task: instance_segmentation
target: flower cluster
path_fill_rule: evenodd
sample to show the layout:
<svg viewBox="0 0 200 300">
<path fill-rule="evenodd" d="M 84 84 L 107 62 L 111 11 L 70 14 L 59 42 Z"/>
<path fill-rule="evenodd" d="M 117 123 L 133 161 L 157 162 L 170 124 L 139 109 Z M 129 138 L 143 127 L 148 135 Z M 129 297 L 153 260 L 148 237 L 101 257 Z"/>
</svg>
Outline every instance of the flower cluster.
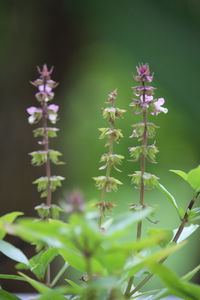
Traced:
<svg viewBox="0 0 200 300">
<path fill-rule="evenodd" d="M 142 113 L 144 109 L 149 109 L 151 114 L 153 115 L 157 115 L 161 112 L 166 113 L 168 112 L 168 109 L 162 106 L 165 102 L 164 98 L 160 98 L 156 99 L 153 96 L 155 88 L 154 87 L 145 85 L 146 81 L 148 83 L 153 81 L 153 75 L 150 75 L 150 70 L 148 64 L 141 64 L 136 68 L 138 75 L 134 76 L 134 80 L 141 83 L 141 85 L 132 87 L 134 91 L 136 96 L 138 97 L 137 99 L 133 98 L 133 102 L 129 105 L 134 108 L 134 113 L 137 114 Z"/>
<path fill-rule="evenodd" d="M 52 192 L 56 190 L 61 184 L 65 177 L 53 175 L 52 177 L 51 170 L 51 163 L 56 164 L 64 164 L 58 159 L 62 154 L 58 151 L 49 148 L 49 138 L 57 136 L 58 128 L 48 126 L 48 123 L 55 124 L 58 119 L 58 114 L 59 106 L 55 104 L 49 104 L 49 102 L 53 100 L 55 93 L 54 95 L 53 89 L 57 87 L 57 83 L 51 79 L 53 68 L 49 70 L 46 64 L 40 69 L 38 66 L 38 71 L 41 76 L 30 84 L 34 85 L 38 90 L 35 96 L 36 99 L 39 103 L 39 107 L 32 106 L 26 109 L 28 114 L 29 114 L 28 121 L 31 124 L 41 123 L 41 126 L 33 131 L 35 137 L 43 138 L 38 143 L 43 146 L 43 149 L 36 151 L 31 152 L 30 154 L 32 158 L 31 162 L 34 166 L 38 166 L 45 165 L 46 175 L 36 179 L 33 183 L 37 184 L 37 188 L 40 193 L 41 191 L 41 197 L 46 197 L 47 199 L 46 204 L 42 204 L 38 211 L 41 215 L 46 216 L 51 210 L 52 212 L 51 205 L 52 206 L 51 202 Z M 52 209 L 55 211 L 55 208 Z"/>
<path fill-rule="evenodd" d="M 140 189 L 140 208 L 145 207 L 144 200 L 144 189 L 151 189 L 155 187 L 157 183 L 158 177 L 146 172 L 146 161 L 156 163 L 156 155 L 159 151 L 154 142 L 153 144 L 148 145 L 148 140 L 154 138 L 155 136 L 157 126 L 153 123 L 148 121 L 148 114 L 155 116 L 162 112 L 167 113 L 168 109 L 162 106 L 165 102 L 163 98 L 154 99 L 154 94 L 155 88 L 148 84 L 153 81 L 154 77 L 150 72 L 149 65 L 147 64 L 140 64 L 136 69 L 137 73 L 138 74 L 134 76 L 134 80 L 141 85 L 133 86 L 134 94 L 137 98 L 132 98 L 133 101 L 129 104 L 133 109 L 133 113 L 138 114 L 142 114 L 142 122 L 133 125 L 133 131 L 130 137 L 133 138 L 137 138 L 141 144 L 137 146 L 131 147 L 129 149 L 131 157 L 133 161 L 140 161 L 140 171 L 136 171 L 130 175 L 132 179 L 132 183 L 138 188 Z M 138 239 L 141 234 L 141 228 L 138 231 Z"/>
<path fill-rule="evenodd" d="M 118 186 L 122 184 L 122 182 L 115 178 L 111 176 L 111 169 L 113 168 L 119 172 L 118 166 L 123 162 L 124 156 L 113 153 L 113 144 L 114 142 L 118 143 L 123 136 L 121 129 L 117 129 L 115 126 L 115 120 L 123 118 L 123 114 L 125 113 L 125 109 L 120 109 L 115 106 L 115 102 L 117 95 L 117 90 L 115 90 L 109 94 L 109 98 L 105 103 L 109 105 L 109 107 L 104 108 L 102 113 L 103 117 L 107 119 L 110 126 L 105 128 L 99 128 L 100 134 L 100 139 L 107 139 L 105 147 L 108 147 L 108 152 L 101 156 L 100 161 L 103 165 L 98 170 L 102 170 L 106 169 L 106 175 L 104 176 L 93 177 L 96 183 L 98 189 L 102 190 L 101 200 L 97 204 L 97 208 L 98 206 L 103 216 L 106 209 L 109 210 L 115 205 L 107 205 L 105 201 L 106 196 L 106 192 L 115 191 L 117 190 Z"/>
</svg>

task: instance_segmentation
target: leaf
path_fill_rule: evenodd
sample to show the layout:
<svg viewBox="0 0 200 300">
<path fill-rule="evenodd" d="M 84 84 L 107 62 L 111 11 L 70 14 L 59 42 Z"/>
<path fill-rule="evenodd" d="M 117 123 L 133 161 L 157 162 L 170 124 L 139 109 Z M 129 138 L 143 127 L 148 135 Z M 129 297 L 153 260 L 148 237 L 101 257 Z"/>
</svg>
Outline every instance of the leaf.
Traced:
<svg viewBox="0 0 200 300">
<path fill-rule="evenodd" d="M 16 261 L 24 264 L 29 265 L 29 262 L 27 258 L 22 251 L 11 244 L 2 240 L 0 240 L 0 252 L 1 252 L 6 256 Z"/>
<path fill-rule="evenodd" d="M 159 190 L 165 194 L 165 195 L 170 201 L 172 205 L 176 210 L 177 213 L 180 217 L 179 209 L 175 199 L 173 196 L 163 185 L 158 182 L 157 181 L 157 185 L 156 185 Z"/>
<path fill-rule="evenodd" d="M 105 235 L 115 237 L 115 236 L 120 237 L 118 236 L 123 236 L 125 231 L 126 230 L 131 227 L 136 223 L 139 221 L 140 221 L 148 216 L 153 212 L 153 208 L 149 207 L 148 207 L 136 212 L 125 213 L 118 216 L 117 217 L 113 223 L 113 224 L 105 233 Z"/>
<path fill-rule="evenodd" d="M 15 295 L 8 292 L 2 289 L 0 289 L 0 299 L 3 300 L 20 300 L 20 298 L 19 298 Z"/>
<path fill-rule="evenodd" d="M 152 254 L 146 257 L 140 259 L 139 261 L 137 260 L 131 264 L 133 265 L 127 268 L 128 273 L 129 271 L 129 276 L 131 276 L 135 274 L 140 271 L 143 267 L 148 267 L 155 264 L 156 263 L 160 260 L 167 257 L 181 248 L 184 244 L 185 243 L 182 243 L 163 249 Z"/>
<path fill-rule="evenodd" d="M 191 280 L 200 269 L 200 265 L 199 265 L 192 270 L 183 276 L 182 279 L 187 281 Z"/>
<path fill-rule="evenodd" d="M 58 254 L 58 250 L 54 248 L 50 248 L 49 250 L 43 251 L 30 259 L 30 263 L 31 267 L 30 270 L 35 274 L 37 278 L 41 280 L 44 278 L 45 272 L 47 267 Z"/>
<path fill-rule="evenodd" d="M 9 279 L 14 280 L 25 281 L 25 279 L 23 277 L 15 275 L 4 274 L 0 274 L 0 279 Z"/>
<path fill-rule="evenodd" d="M 3 227 L 3 225 L 4 221 L 5 223 L 9 223 L 9 224 L 13 223 L 16 218 L 21 215 L 23 215 L 23 213 L 21 212 L 12 212 L 10 213 L 3 215 L 5 216 L 0 217 L 0 227 L 1 231 L 0 229 L 0 239 L 3 239 L 6 234 L 6 230 L 5 232 L 4 228 L 2 228 L 1 227 Z"/>
<path fill-rule="evenodd" d="M 184 228 L 177 242 L 179 243 L 184 240 L 186 239 L 193 233 L 198 229 L 199 225 L 190 224 L 192 225 L 185 227 Z M 174 237 L 178 229 L 174 229 L 176 230 L 173 230 L 174 234 Z"/>
<path fill-rule="evenodd" d="M 199 300 L 200 291 L 200 287 L 197 285 L 190 283 L 184 281 L 184 280 L 179 278 L 178 276 L 165 266 L 157 263 L 148 266 L 151 272 L 157 275 L 161 278 L 164 283 L 165 286 L 169 289 L 170 293 L 174 295 L 175 296 L 180 297 L 186 300 Z"/>
<path fill-rule="evenodd" d="M 199 191 L 200 189 L 200 166 L 198 166 L 198 167 L 192 170 L 188 173 L 188 178 L 187 180 L 188 182 L 192 187 L 195 191 Z"/>
<path fill-rule="evenodd" d="M 176 174 L 182 178 L 186 181 L 187 181 L 188 175 L 188 174 L 183 171 L 179 170 L 169 170 L 172 172 Z"/>
<path fill-rule="evenodd" d="M 175 173 L 181 177 L 188 182 L 193 189 L 198 192 L 200 189 L 200 166 L 198 166 L 198 167 L 194 169 L 189 172 L 188 173 L 188 174 L 182 171 L 178 170 L 169 170 Z"/>
<path fill-rule="evenodd" d="M 45 285 L 40 282 L 37 281 L 24 274 L 20 272 L 19 273 L 23 278 L 24 276 L 25 281 L 27 282 L 40 293 L 44 293 L 49 292 L 52 290 Z"/>
</svg>

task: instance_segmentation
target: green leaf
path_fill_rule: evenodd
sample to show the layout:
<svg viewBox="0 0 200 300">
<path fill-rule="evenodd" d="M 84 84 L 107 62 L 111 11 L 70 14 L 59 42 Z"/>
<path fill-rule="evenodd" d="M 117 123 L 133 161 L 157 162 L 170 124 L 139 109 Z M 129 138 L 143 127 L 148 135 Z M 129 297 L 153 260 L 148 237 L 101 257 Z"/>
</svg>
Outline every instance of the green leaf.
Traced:
<svg viewBox="0 0 200 300">
<path fill-rule="evenodd" d="M 190 283 L 184 281 L 186 280 L 181 279 L 174 273 L 165 266 L 157 263 L 155 263 L 148 266 L 151 272 L 159 276 L 162 280 L 164 284 L 169 290 L 171 294 L 175 296 L 180 297 L 186 300 L 199 300 L 200 291 L 200 287 L 197 285 Z"/>
<path fill-rule="evenodd" d="M 23 213 L 21 212 L 13 212 L 9 213 L 4 215 L 5 216 L 0 217 L 0 239 L 3 239 L 5 237 L 6 233 L 6 231 L 5 231 L 3 226 L 5 222 L 6 223 L 10 223 L 9 224 L 13 223 L 18 216 L 23 215 Z"/>
<path fill-rule="evenodd" d="M 2 289 L 0 289 L 0 299 L 3 300 L 20 300 L 20 298 L 19 298 L 15 295 L 8 292 Z"/>
<path fill-rule="evenodd" d="M 27 258 L 22 251 L 11 244 L 2 240 L 0 240 L 0 252 L 1 252 L 6 256 L 18 262 L 23 263 L 27 265 L 29 265 L 29 262 Z"/>
<path fill-rule="evenodd" d="M 180 214 L 178 206 L 175 199 L 171 193 L 161 184 L 158 181 L 156 185 L 159 190 L 165 194 L 165 195 L 170 201 L 172 205 L 176 210 L 177 213 L 180 217 Z"/>
<path fill-rule="evenodd" d="M 159 236 L 164 237 L 158 241 L 158 244 L 162 247 L 164 247 L 168 245 L 172 239 L 173 237 L 173 231 L 168 229 L 151 228 L 148 231 L 148 235 L 151 236 L 155 237 L 161 235 Z"/>
<path fill-rule="evenodd" d="M 0 279 L 7 279 L 14 280 L 25 281 L 25 279 L 23 277 L 15 275 L 4 274 L 0 274 Z"/>
<path fill-rule="evenodd" d="M 24 274 L 20 272 L 19 273 L 23 278 L 24 276 L 25 281 L 27 282 L 40 293 L 44 293 L 49 292 L 52 290 L 45 285 L 40 282 L 37 281 Z"/>
<path fill-rule="evenodd" d="M 182 178 L 186 181 L 187 181 L 188 175 L 188 174 L 183 171 L 179 170 L 169 170 L 172 172 L 176 174 Z"/>
<path fill-rule="evenodd" d="M 198 166 L 198 167 L 192 170 L 188 173 L 188 177 L 187 180 L 189 184 L 190 184 L 195 191 L 199 191 L 200 189 L 200 166 Z"/>
<path fill-rule="evenodd" d="M 179 243 L 186 239 L 192 234 L 199 228 L 199 225 L 195 224 L 197 225 L 191 224 L 190 226 L 184 227 L 184 228 L 178 240 L 178 244 Z M 174 236 L 175 235 L 178 229 L 178 228 L 173 231 L 174 232 Z"/>
<path fill-rule="evenodd" d="M 153 208 L 149 207 L 148 207 L 136 212 L 131 212 L 122 214 L 117 216 L 114 221 L 112 226 L 105 232 L 105 235 L 115 237 L 123 236 L 125 231 L 127 230 L 139 221 L 140 221 L 148 216 L 154 211 Z"/>
<path fill-rule="evenodd" d="M 188 173 L 188 174 L 182 171 L 178 170 L 169 170 L 175 173 L 181 177 L 188 182 L 193 189 L 198 192 L 200 189 L 200 166 L 198 166 L 198 167 L 194 169 L 189 172 Z"/>
<path fill-rule="evenodd" d="M 182 279 L 187 281 L 191 280 L 200 269 L 200 265 L 199 265 L 192 270 L 183 276 Z"/>
<path fill-rule="evenodd" d="M 30 270 L 35 274 L 37 278 L 41 280 L 44 279 L 45 272 L 47 267 L 58 254 L 58 250 L 54 248 L 50 248 L 49 250 L 43 251 L 30 259 Z"/>
<path fill-rule="evenodd" d="M 138 260 L 133 261 L 132 265 L 127 268 L 128 273 L 129 271 L 129 276 L 131 276 L 135 274 L 141 270 L 142 268 L 151 266 L 152 265 L 153 265 L 160 260 L 167 257 L 181 248 L 184 244 L 185 243 L 180 243 L 161 250 L 149 255 L 142 258 L 141 255 Z"/>
</svg>

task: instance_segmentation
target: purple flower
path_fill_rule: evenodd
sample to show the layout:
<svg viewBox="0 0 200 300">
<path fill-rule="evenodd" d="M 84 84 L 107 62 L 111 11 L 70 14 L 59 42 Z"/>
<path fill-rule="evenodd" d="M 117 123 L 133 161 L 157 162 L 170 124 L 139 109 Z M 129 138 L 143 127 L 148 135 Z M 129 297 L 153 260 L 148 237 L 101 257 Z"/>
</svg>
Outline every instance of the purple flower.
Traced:
<svg viewBox="0 0 200 300">
<path fill-rule="evenodd" d="M 48 94 L 49 93 L 52 91 L 52 87 L 51 87 L 47 84 L 45 85 L 41 84 L 43 85 L 39 85 L 38 88 L 40 92 L 43 92 Z"/>
<path fill-rule="evenodd" d="M 41 113 L 42 111 L 42 109 L 41 108 L 37 108 L 37 107 L 32 106 L 28 108 L 26 109 L 28 110 L 26 110 L 28 114 L 32 115 L 36 113 Z"/>
<path fill-rule="evenodd" d="M 145 94 L 144 96 L 142 95 L 140 96 L 140 100 L 142 101 L 145 100 L 143 101 L 147 103 L 152 101 L 153 100 L 153 96 L 149 96 Z"/>
<path fill-rule="evenodd" d="M 154 109 L 154 112 L 151 112 L 152 115 L 157 115 L 161 112 L 166 113 L 168 112 L 168 109 L 161 106 L 165 103 L 165 102 L 164 98 L 158 98 L 156 102 L 153 103 L 155 111 Z"/>
<path fill-rule="evenodd" d="M 59 106 L 54 104 L 52 104 L 48 106 L 48 110 L 50 110 L 54 112 L 55 113 L 57 113 L 59 109 Z"/>
<path fill-rule="evenodd" d="M 143 64 L 143 63 L 141 64 L 137 67 L 136 68 L 138 75 L 136 76 L 134 76 L 135 81 L 144 81 L 151 82 L 153 80 L 153 76 L 149 74 L 151 73 L 150 72 L 149 65 L 147 64 Z"/>
</svg>

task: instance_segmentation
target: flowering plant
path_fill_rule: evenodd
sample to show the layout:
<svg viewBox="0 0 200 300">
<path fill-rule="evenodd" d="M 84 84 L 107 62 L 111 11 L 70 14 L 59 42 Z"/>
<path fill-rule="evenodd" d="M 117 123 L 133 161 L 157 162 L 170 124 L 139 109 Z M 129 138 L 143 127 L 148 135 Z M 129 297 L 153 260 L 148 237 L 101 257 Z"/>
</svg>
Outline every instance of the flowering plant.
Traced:
<svg viewBox="0 0 200 300">
<path fill-rule="evenodd" d="M 34 181 L 42 198 L 46 198 L 46 202 L 35 208 L 38 213 L 38 219 L 28 219 L 21 216 L 21 212 L 8 213 L 0 218 L 0 251 L 9 258 L 17 262 L 18 275 L 0 274 L 0 278 L 24 281 L 32 286 L 40 294 L 34 299 L 43 300 L 47 299 L 65 300 L 67 295 L 70 299 L 93 300 L 120 300 L 141 298 L 148 300 L 164 299 L 166 295 L 172 295 L 188 300 L 198 300 L 200 296 L 200 287 L 190 282 L 191 278 L 199 271 L 200 265 L 180 278 L 163 263 L 172 254 L 185 245 L 184 241 L 200 226 L 195 223 L 199 220 L 200 208 L 194 208 L 200 193 L 200 166 L 187 173 L 179 170 L 171 170 L 182 178 L 193 188 L 193 195 L 186 209 L 182 209 L 169 191 L 159 182 L 159 178 L 155 175 L 147 172 L 147 162 L 155 163 L 158 150 L 155 141 L 151 144 L 149 140 L 154 139 L 158 126 L 149 120 L 161 113 L 168 113 L 167 108 L 163 107 L 164 99 L 154 97 L 155 87 L 149 85 L 153 80 L 148 64 L 141 64 L 136 68 L 137 74 L 133 77 L 137 84 L 133 87 L 134 97 L 130 105 L 133 115 L 138 114 L 142 117 L 140 122 L 132 125 L 133 131 L 130 137 L 137 139 L 138 143 L 129 148 L 131 162 L 139 161 L 140 169 L 130 174 L 132 184 L 139 190 L 139 201 L 130 204 L 130 209 L 116 216 L 108 217 L 116 203 L 109 200 L 109 193 L 117 190 L 123 183 L 112 175 L 115 171 L 120 172 L 119 166 L 123 163 L 124 155 L 115 153 L 115 146 L 123 137 L 123 133 L 117 126 L 118 119 L 123 119 L 126 110 L 116 107 L 117 89 L 110 93 L 102 114 L 108 123 L 107 127 L 99 129 L 100 133 L 100 139 L 106 139 L 105 146 L 108 150 L 99 158 L 102 165 L 99 170 L 105 174 L 93 178 L 97 187 L 102 192 L 98 203 L 85 203 L 81 192 L 75 192 L 70 195 L 68 203 L 60 207 L 52 203 L 52 194 L 61 184 L 64 179 L 62 176 L 52 175 L 51 164 L 62 164 L 58 158 L 62 155 L 59 151 L 50 149 L 50 139 L 57 136 L 58 128 L 48 126 L 56 123 L 58 119 L 58 105 L 48 103 L 54 99 L 53 89 L 58 85 L 51 78 L 53 69 L 49 70 L 45 64 L 42 69 L 38 69 L 40 77 L 32 83 L 38 90 L 35 96 L 40 106 L 27 108 L 29 124 L 41 123 L 40 127 L 33 130 L 34 137 L 42 139 L 38 142 L 42 149 L 30 153 L 32 165 L 45 167 L 45 175 Z M 156 207 L 147 204 L 146 197 L 146 191 L 155 188 L 160 190 L 175 210 L 180 221 L 179 226 L 175 230 L 151 227 L 145 230 L 143 225 L 147 220 L 154 223 L 151 219 Z M 4 240 L 6 234 L 15 235 L 36 246 L 36 253 L 33 257 L 29 258 L 19 249 Z M 163 283 L 163 287 L 157 290 L 143 291 L 143 287 L 154 275 L 159 277 Z M 52 278 L 50 264 L 58 256 L 62 258 L 63 264 L 56 276 Z M 19 300 L 18 297 L 3 289 L 3 284 L 0 290 L 0 298 L 4 300 Z M 77 280 L 71 280 L 65 272 L 70 267 L 78 271 Z M 61 286 L 57 284 L 59 279 L 65 274 L 65 278 Z M 29 270 L 33 275 L 27 275 L 20 270 Z M 64 214 L 62 220 L 58 220 L 60 211 Z M 136 238 L 133 239 L 133 230 L 136 230 Z"/>
</svg>

